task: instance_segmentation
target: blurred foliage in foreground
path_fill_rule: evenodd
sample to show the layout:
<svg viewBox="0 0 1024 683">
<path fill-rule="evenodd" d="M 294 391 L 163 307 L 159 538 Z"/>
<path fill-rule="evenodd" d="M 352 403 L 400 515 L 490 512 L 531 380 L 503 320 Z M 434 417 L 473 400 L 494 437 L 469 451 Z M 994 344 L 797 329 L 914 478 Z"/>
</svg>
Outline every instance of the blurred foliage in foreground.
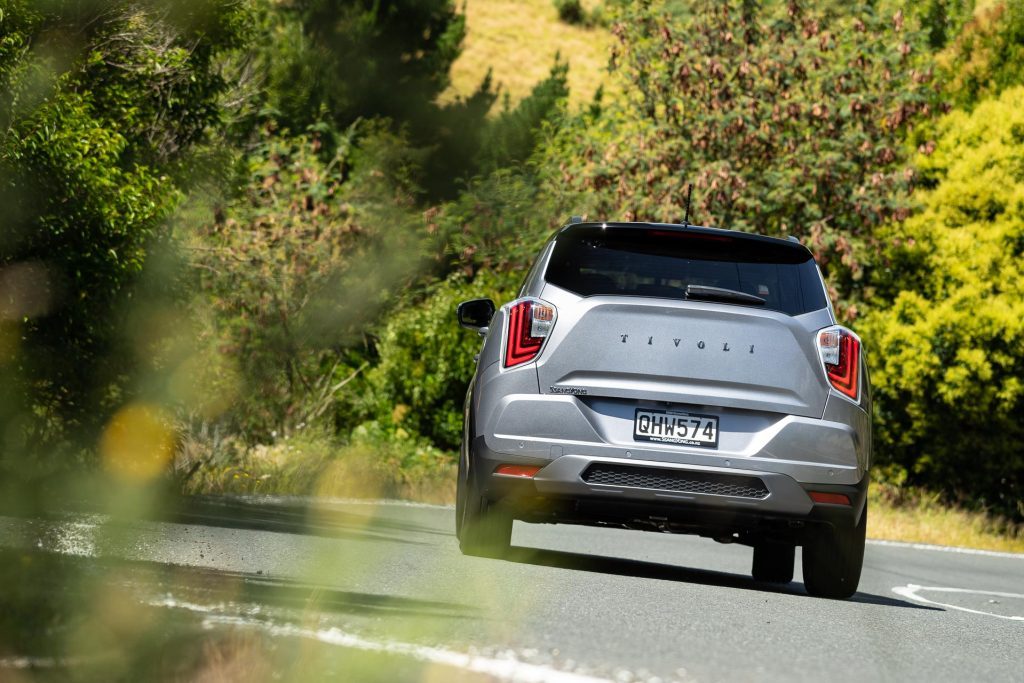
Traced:
<svg viewBox="0 0 1024 683">
<path fill-rule="evenodd" d="M 234 0 L 88 2 L 0 0 L 0 195 L 4 208 L 0 260 L 4 485 L 14 490 L 73 465 L 146 486 L 169 458 L 189 491 L 344 491 L 348 467 L 376 473 L 374 491 L 405 495 L 448 466 L 459 439 L 461 402 L 479 340 L 454 325 L 453 306 L 462 297 L 511 298 L 539 245 L 568 214 L 662 220 L 682 218 L 682 187 L 695 182 L 694 221 L 805 239 L 823 264 L 845 320 L 865 332 L 876 383 L 878 461 L 893 481 L 932 487 L 951 500 L 1021 518 L 1021 414 L 1018 282 L 1020 269 L 1017 86 L 1023 78 L 1019 0 L 972 13 L 968 3 L 939 0 L 902 9 L 895 0 L 868 6 L 790 2 L 607 3 L 602 13 L 616 42 L 612 61 L 616 98 L 600 94 L 579 110 L 567 106 L 567 68 L 560 60 L 517 106 L 494 107 L 501 86 L 486 79 L 465 99 L 438 104 L 468 29 L 456 3 Z M 288 463 L 296 443 L 315 465 L 301 469 Z M 150 443 L 158 467 L 131 465 Z M 968 467 L 967 453 L 984 453 L 985 467 Z"/>
</svg>

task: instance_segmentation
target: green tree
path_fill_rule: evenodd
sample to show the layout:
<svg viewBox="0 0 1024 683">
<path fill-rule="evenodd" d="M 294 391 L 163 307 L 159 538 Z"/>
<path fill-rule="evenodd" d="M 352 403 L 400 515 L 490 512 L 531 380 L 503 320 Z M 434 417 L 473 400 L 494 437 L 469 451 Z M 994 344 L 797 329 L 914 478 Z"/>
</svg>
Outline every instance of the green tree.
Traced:
<svg viewBox="0 0 1024 683">
<path fill-rule="evenodd" d="M 956 493 L 964 503 L 991 507 L 1024 520 L 1024 315 L 1024 167 L 1024 88 L 1016 87 L 978 105 L 973 112 L 954 111 L 937 123 L 937 143 L 932 154 L 921 154 L 916 161 L 927 189 L 917 194 L 922 209 L 904 223 L 889 226 L 884 233 L 886 265 L 872 275 L 879 294 L 859 327 L 867 341 L 874 389 L 876 450 L 883 464 L 909 475 L 912 482 Z"/>
<path fill-rule="evenodd" d="M 850 297 L 860 281 L 873 228 L 905 215 L 911 175 L 904 167 L 903 135 L 915 118 L 930 111 L 929 72 L 917 57 L 922 37 L 902 26 L 902 17 L 880 17 L 867 5 L 840 14 L 805 8 L 802 3 L 733 2 L 697 2 L 689 19 L 673 19 L 658 1 L 625 5 L 614 24 L 613 68 L 624 81 L 625 96 L 607 104 L 598 120 L 582 117 L 555 138 L 548 156 L 549 189 L 577 211 L 608 218 L 682 221 L 686 184 L 694 183 L 693 221 L 730 228 L 801 237 L 813 251 L 843 297 Z"/>
<path fill-rule="evenodd" d="M 545 124 L 556 123 L 556 119 L 562 112 L 569 93 L 567 84 L 568 64 L 562 62 L 557 56 L 548 78 L 535 85 L 530 94 L 518 103 L 515 108 L 509 108 L 507 100 L 502 113 L 485 127 L 477 166 L 483 172 L 490 172 L 501 168 L 524 163 L 531 157 L 540 140 L 541 130 Z"/>
<path fill-rule="evenodd" d="M 75 425 L 102 418 L 105 406 L 127 386 L 134 354 L 123 346 L 126 317 L 151 248 L 165 236 L 164 223 L 193 176 L 195 154 L 207 141 L 220 116 L 219 99 L 228 87 L 217 70 L 217 56 L 236 45 L 246 29 L 245 9 L 235 0 L 203 0 L 166 7 L 160 3 L 3 0 L 0 4 L 0 203 L 3 207 L 0 258 L 6 303 L 4 324 L 18 341 L 17 367 L 5 366 L 25 381 L 28 410 Z M 45 440 L 59 432 L 54 425 L 30 421 Z"/>
<path fill-rule="evenodd" d="M 433 199 L 454 195 L 460 179 L 473 175 L 485 117 L 496 99 L 488 76 L 472 96 L 442 105 L 437 100 L 449 85 L 449 69 L 460 53 L 466 29 L 464 16 L 457 11 L 454 0 L 405 0 L 383 3 L 373 0 L 298 0 L 284 5 L 263 5 L 266 45 L 257 51 L 261 70 L 267 74 L 268 84 L 261 98 L 267 110 L 280 124 L 298 134 L 313 124 L 326 121 L 343 131 L 359 118 L 380 118 L 390 120 L 393 132 L 404 134 L 411 145 L 427 150 L 421 184 Z"/>
</svg>

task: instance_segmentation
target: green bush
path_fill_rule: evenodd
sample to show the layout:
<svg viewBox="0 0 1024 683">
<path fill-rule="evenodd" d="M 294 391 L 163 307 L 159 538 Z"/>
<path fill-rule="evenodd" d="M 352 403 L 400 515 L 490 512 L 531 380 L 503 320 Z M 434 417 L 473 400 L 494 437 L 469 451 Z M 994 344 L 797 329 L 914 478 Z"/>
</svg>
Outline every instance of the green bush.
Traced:
<svg viewBox="0 0 1024 683">
<path fill-rule="evenodd" d="M 937 60 L 946 82 L 946 91 L 958 107 L 970 107 L 985 98 L 997 95 L 1004 89 L 1024 83 L 1024 0 L 1006 0 L 980 13 L 966 25 L 960 35 L 938 56 Z"/>
<path fill-rule="evenodd" d="M 566 23 L 576 25 L 584 23 L 587 17 L 587 13 L 580 0 L 554 0 L 554 5 L 558 13 L 559 19 Z"/>
<path fill-rule="evenodd" d="M 200 327 L 198 339 L 212 366 L 218 357 L 235 384 L 231 410 L 217 419 L 230 430 L 240 432 L 249 443 L 265 442 L 332 415 L 336 406 L 353 388 L 366 356 L 361 351 L 364 330 L 377 322 L 396 294 L 419 271 L 424 242 L 418 233 L 421 222 L 409 199 L 408 176 L 418 161 L 402 140 L 378 124 L 367 123 L 326 144 L 330 130 L 298 136 L 268 133 L 245 162 L 245 192 L 187 236 L 187 244 L 196 287 Z"/>
<path fill-rule="evenodd" d="M 397 311 L 385 327 L 378 342 L 379 364 L 367 372 L 366 380 L 368 387 L 366 410 L 370 419 L 405 437 L 412 433 L 428 437 L 440 448 L 456 449 L 461 441 L 465 392 L 475 368 L 474 356 L 480 351 L 481 340 L 474 332 L 458 328 L 456 309 L 458 303 L 473 298 L 490 297 L 499 305 L 512 299 L 525 273 L 482 271 L 472 281 L 459 272 L 435 287 L 422 302 Z"/>
<path fill-rule="evenodd" d="M 881 296 L 858 326 L 867 341 L 874 389 L 876 449 L 880 462 L 915 483 L 957 493 L 963 502 L 1024 518 L 1024 292 L 1024 165 L 1024 87 L 1007 90 L 999 99 L 982 102 L 971 114 L 956 110 L 938 122 L 935 152 L 917 158 L 924 185 L 932 188 L 921 193 L 922 209 L 901 226 L 893 226 L 884 234 L 888 266 L 874 275 Z"/>
</svg>

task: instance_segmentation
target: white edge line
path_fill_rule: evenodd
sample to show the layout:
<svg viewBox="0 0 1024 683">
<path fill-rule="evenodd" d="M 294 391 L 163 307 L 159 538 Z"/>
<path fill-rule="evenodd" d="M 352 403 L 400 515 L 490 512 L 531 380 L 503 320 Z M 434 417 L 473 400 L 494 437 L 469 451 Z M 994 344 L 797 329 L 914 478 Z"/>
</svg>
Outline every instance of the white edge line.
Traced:
<svg viewBox="0 0 1024 683">
<path fill-rule="evenodd" d="M 868 539 L 867 543 L 873 545 L 896 547 L 963 554 L 1005 558 L 1012 559 L 1024 560 L 1024 553 L 1018 553 L 986 550 L 954 546 L 947 546 L 919 543 L 913 543 L 897 541 L 874 539 Z"/>
<path fill-rule="evenodd" d="M 918 591 L 961 593 L 984 595 L 1024 599 L 1024 594 L 942 587 L 931 587 L 908 584 L 904 586 L 898 586 L 891 589 L 895 594 L 918 602 L 935 605 L 955 610 L 1013 621 L 1024 621 L 1024 616 L 1018 616 L 1002 615 L 931 600 L 917 595 Z"/>
<path fill-rule="evenodd" d="M 461 669 L 494 677 L 515 683 L 611 683 L 606 679 L 559 670 L 547 666 L 525 663 L 512 658 L 501 659 L 457 652 L 436 647 L 423 646 L 395 641 L 380 641 L 370 640 L 335 628 L 319 629 L 305 628 L 289 624 L 276 624 L 262 620 L 215 613 L 216 607 L 176 601 L 172 597 L 148 603 L 154 606 L 181 609 L 206 615 L 203 620 L 204 627 L 218 624 L 261 630 L 274 637 L 294 637 L 314 640 L 326 644 L 385 654 L 406 656 L 422 661 Z"/>
</svg>

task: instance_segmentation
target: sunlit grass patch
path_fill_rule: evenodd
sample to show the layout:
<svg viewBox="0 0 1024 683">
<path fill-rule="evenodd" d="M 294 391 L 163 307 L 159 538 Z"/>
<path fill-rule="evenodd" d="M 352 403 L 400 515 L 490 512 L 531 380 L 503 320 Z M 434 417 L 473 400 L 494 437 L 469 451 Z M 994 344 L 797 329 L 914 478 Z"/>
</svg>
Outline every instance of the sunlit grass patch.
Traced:
<svg viewBox="0 0 1024 683">
<path fill-rule="evenodd" d="M 179 456 L 176 466 L 180 472 L 189 473 L 183 484 L 184 492 L 191 494 L 226 494 L 313 495 L 331 498 L 396 499 L 448 504 L 454 500 L 455 482 L 455 458 L 451 455 L 413 438 L 384 440 L 372 435 L 357 436 L 349 443 L 319 431 L 309 430 L 268 445 L 246 446 L 237 442 L 209 444 L 194 440 L 188 443 Z"/>
<path fill-rule="evenodd" d="M 873 483 L 870 492 L 869 505 L 868 536 L 875 539 L 965 547 L 999 551 L 1024 552 L 1024 528 L 1013 524 L 1002 518 L 948 506 L 941 503 L 938 494 L 931 494 L 883 483 Z"/>
<path fill-rule="evenodd" d="M 534 85 L 548 76 L 556 54 L 569 63 L 570 103 L 579 105 L 590 101 L 598 87 L 608 81 L 607 67 L 612 37 L 606 28 L 574 26 L 560 21 L 552 0 L 466 0 L 467 32 L 463 52 L 451 70 L 451 85 L 442 98 L 446 100 L 468 96 L 480 85 L 489 68 L 493 69 L 493 80 L 508 94 L 512 105 L 529 93 Z M 598 1 L 583 2 L 585 8 L 592 12 Z"/>
</svg>

